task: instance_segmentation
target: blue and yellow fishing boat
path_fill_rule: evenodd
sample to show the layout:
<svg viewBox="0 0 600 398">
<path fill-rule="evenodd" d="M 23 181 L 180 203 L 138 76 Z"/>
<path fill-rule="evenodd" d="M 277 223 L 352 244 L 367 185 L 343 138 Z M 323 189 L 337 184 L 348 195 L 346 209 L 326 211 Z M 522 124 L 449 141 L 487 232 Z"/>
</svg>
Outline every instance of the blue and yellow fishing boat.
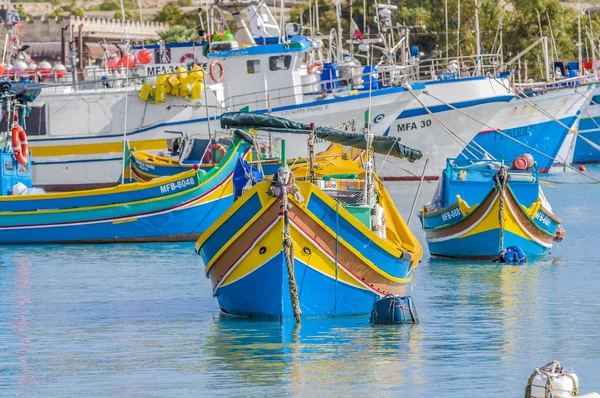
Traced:
<svg viewBox="0 0 600 398">
<path fill-rule="evenodd" d="M 241 316 L 281 319 L 286 317 L 337 316 L 369 313 L 376 301 L 388 295 L 405 296 L 414 272 L 422 256 L 422 248 L 395 207 L 383 184 L 370 168 L 361 168 L 336 146 L 317 161 L 309 159 L 308 163 L 287 167 L 285 162 L 272 181 L 260 181 L 244 193 L 196 242 L 196 252 L 202 257 L 206 275 L 211 281 L 214 295 L 224 313 Z M 413 160 L 421 156 L 420 152 L 399 145 L 396 140 L 381 136 L 380 150 Z M 317 137 L 364 147 L 365 136 L 361 134 L 346 134 L 324 129 L 315 133 Z M 309 130 L 308 125 L 288 125 L 276 131 Z M 246 121 L 253 128 L 266 128 L 258 121 Z M 231 118 L 224 115 L 221 126 L 226 127 Z M 230 126 L 249 128 L 240 121 Z"/>
<path fill-rule="evenodd" d="M 131 161 L 130 168 L 126 171 L 126 178 L 141 182 L 163 177 L 171 176 L 194 169 L 198 169 L 208 172 L 224 157 L 230 145 L 223 141 L 223 143 L 214 143 L 210 140 L 188 138 L 184 139 L 181 146 L 173 156 L 158 155 L 147 151 L 139 151 L 134 148 L 130 149 L 130 157 Z M 260 161 L 263 171 L 267 176 L 271 176 L 279 169 L 280 163 L 279 159 L 275 157 L 265 159 L 265 153 L 256 142 L 256 136 L 251 157 Z M 306 161 L 295 159 L 287 161 L 291 164 Z"/>
<path fill-rule="evenodd" d="M 207 172 L 193 169 L 179 174 L 142 183 L 122 184 L 112 188 L 32 195 L 15 195 L 10 192 L 16 183 L 31 184 L 31 161 L 26 165 L 18 165 L 12 153 L 8 152 L 1 153 L 2 161 L 2 195 L 0 199 L 0 244 L 50 243 L 133 242 L 166 241 L 193 241 L 217 219 L 233 203 L 233 174 L 240 160 L 249 152 L 252 140 L 245 133 L 237 132 L 234 143 L 218 165 Z"/>
<path fill-rule="evenodd" d="M 554 215 L 540 187 L 537 168 L 532 159 L 525 156 L 515 160 L 510 170 L 498 161 L 487 160 L 475 161 L 463 159 L 448 159 L 437 190 L 431 203 L 422 208 L 419 214 L 431 255 L 445 257 L 520 262 L 526 260 L 526 256 L 532 257 L 549 254 L 554 241 L 562 240 L 565 234 L 559 218 Z"/>
</svg>

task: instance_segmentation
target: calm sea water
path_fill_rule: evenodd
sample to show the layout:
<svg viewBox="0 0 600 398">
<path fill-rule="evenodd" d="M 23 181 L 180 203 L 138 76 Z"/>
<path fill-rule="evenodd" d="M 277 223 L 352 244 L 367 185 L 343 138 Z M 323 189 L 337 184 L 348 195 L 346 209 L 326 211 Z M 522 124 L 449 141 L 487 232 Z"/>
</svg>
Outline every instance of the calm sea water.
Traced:
<svg viewBox="0 0 600 398">
<path fill-rule="evenodd" d="M 417 272 L 416 285 L 411 293 L 418 307 L 421 321 L 419 325 L 371 327 L 366 317 L 304 321 L 301 326 L 233 319 L 221 317 L 202 267 L 190 244 L 103 245 L 0 248 L 0 396 L 256 396 L 354 396 L 358 395 L 399 396 L 521 397 L 532 369 L 555 358 L 580 376 L 582 392 L 600 391 L 600 305 L 598 299 L 600 185 L 579 184 L 587 180 L 573 173 L 549 176 L 551 180 L 570 181 L 576 184 L 553 184 L 544 190 L 556 213 L 563 218 L 568 237 L 548 260 L 517 266 L 432 260 L 427 255 Z M 408 215 L 417 183 L 393 183 L 388 185 L 403 215 Z M 430 199 L 435 183 L 424 184 L 420 202 Z M 410 224 L 422 238 L 416 216 Z M 591 172 L 600 178 L 600 169 Z"/>
</svg>

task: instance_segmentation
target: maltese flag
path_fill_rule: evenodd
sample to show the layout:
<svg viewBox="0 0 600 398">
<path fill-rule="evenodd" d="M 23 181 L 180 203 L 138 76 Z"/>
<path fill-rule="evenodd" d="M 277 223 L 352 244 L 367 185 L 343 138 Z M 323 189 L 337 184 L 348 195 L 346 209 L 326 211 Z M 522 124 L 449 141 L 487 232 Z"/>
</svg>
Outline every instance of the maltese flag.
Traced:
<svg viewBox="0 0 600 398">
<path fill-rule="evenodd" d="M 362 41 L 364 40 L 361 32 L 358 26 L 353 19 L 352 21 L 351 19 L 351 24 L 350 28 L 353 34 L 353 38 L 357 40 Z"/>
</svg>

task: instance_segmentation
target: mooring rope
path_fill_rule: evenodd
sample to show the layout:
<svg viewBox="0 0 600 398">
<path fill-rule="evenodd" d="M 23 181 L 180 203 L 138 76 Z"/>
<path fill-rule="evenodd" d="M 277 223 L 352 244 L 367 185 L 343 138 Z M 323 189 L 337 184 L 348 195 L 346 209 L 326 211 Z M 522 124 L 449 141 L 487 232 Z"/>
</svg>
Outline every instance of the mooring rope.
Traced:
<svg viewBox="0 0 600 398">
<path fill-rule="evenodd" d="M 496 175 L 498 194 L 499 192 L 499 209 L 498 213 L 499 229 L 499 252 L 502 253 L 504 249 L 504 202 L 505 198 L 504 196 L 506 183 L 507 183 L 508 176 L 505 169 L 503 165 L 500 170 Z"/>
<path fill-rule="evenodd" d="M 471 116 L 450 104 L 446 103 L 434 96 L 428 92 L 425 92 L 425 94 L 430 96 L 435 99 L 445 104 L 450 107 L 450 108 L 475 121 L 503 136 L 538 154 L 551 160 L 555 161 L 556 159 L 524 143 L 505 133 L 501 130 L 479 120 Z M 572 170 L 593 180 L 597 183 L 600 183 L 600 179 L 597 178 L 587 173 L 583 172 L 565 162 L 562 165 Z"/>
<path fill-rule="evenodd" d="M 293 313 L 297 323 L 301 322 L 301 311 L 297 284 L 295 279 L 294 268 L 295 255 L 294 252 L 294 245 L 291 236 L 290 225 L 288 211 L 290 206 L 288 202 L 288 194 L 293 193 L 297 194 L 298 188 L 295 184 L 293 175 L 287 166 L 279 170 L 277 176 L 277 183 L 281 189 L 279 192 L 274 189 L 271 191 L 274 193 L 280 193 L 282 202 L 284 220 L 283 237 L 283 249 L 286 261 L 288 276 L 288 283 Z"/>
</svg>

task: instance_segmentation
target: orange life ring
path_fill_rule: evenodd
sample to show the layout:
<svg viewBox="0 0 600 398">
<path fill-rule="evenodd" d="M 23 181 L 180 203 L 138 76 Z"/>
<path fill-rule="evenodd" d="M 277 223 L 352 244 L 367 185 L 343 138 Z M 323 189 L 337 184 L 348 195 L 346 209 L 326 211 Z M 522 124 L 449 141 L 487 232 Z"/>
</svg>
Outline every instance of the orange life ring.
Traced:
<svg viewBox="0 0 600 398">
<path fill-rule="evenodd" d="M 320 70 L 322 67 L 323 66 L 319 63 L 314 63 L 309 66 L 308 66 L 307 70 L 308 74 L 312 74 L 314 70 Z"/>
<path fill-rule="evenodd" d="M 219 144 L 214 144 L 211 146 L 211 150 L 207 150 L 204 157 L 204 163 L 211 163 L 212 161 L 212 152 L 219 152 L 221 153 L 221 157 L 219 161 L 225 156 L 227 151 L 225 147 L 223 145 Z"/>
<path fill-rule="evenodd" d="M 24 165 L 28 163 L 28 145 L 26 133 L 22 126 L 15 124 L 12 130 L 12 141 L 13 153 L 15 158 L 19 164 Z"/>
<path fill-rule="evenodd" d="M 223 79 L 225 73 L 224 68 L 221 62 L 217 60 L 215 60 L 210 64 L 209 71 L 211 79 L 216 83 L 220 83 Z M 220 73 L 217 79 L 215 76 L 215 68 L 214 70 L 215 65 L 219 66 L 220 70 Z"/>
</svg>

